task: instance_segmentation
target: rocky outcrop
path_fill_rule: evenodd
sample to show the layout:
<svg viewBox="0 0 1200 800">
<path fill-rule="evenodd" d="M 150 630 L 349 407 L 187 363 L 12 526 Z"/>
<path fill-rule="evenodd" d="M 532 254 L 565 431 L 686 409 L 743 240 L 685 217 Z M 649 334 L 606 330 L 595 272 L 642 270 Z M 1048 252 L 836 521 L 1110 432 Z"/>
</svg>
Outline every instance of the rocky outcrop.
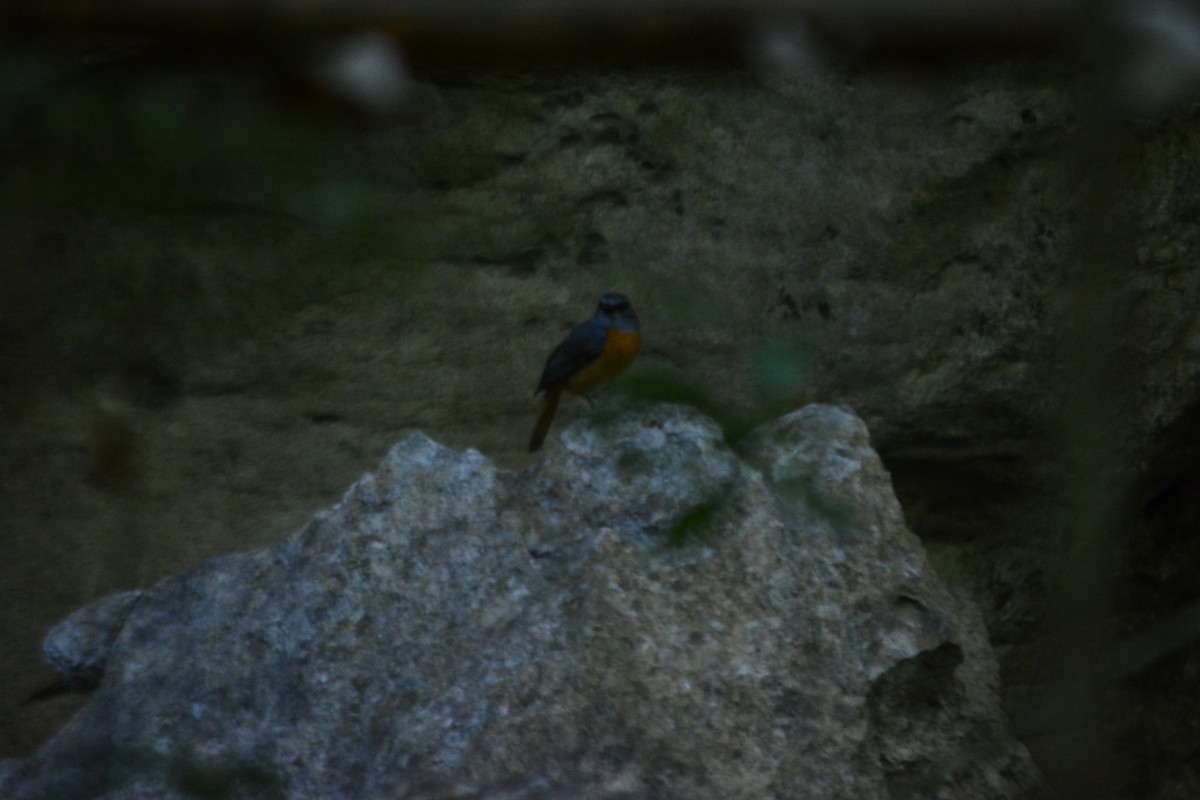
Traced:
<svg viewBox="0 0 1200 800">
<path fill-rule="evenodd" d="M 7 169 L 0 186 L 15 211 L 0 218 L 1 292 L 0 506 L 9 535 L 0 577 L 11 601 L 0 605 L 0 755 L 27 755 L 74 712 L 73 697 L 23 705 L 46 681 L 36 646 L 54 620 L 97 596 L 153 582 L 217 553 L 263 546 L 327 503 L 395 441 L 416 430 L 521 467 L 533 409 L 528 396 L 548 349 L 610 288 L 628 292 L 642 313 L 648 340 L 633 377 L 673 379 L 713 395 L 703 410 L 760 420 L 813 399 L 851 404 L 867 422 L 913 527 L 942 575 L 967 587 L 983 610 L 1002 664 L 1013 726 L 1049 774 L 1080 729 L 1112 729 L 1115 791 L 1137 797 L 1197 797 L 1194 674 L 1200 655 L 1190 614 L 1200 569 L 1195 529 L 1200 483 L 1194 456 L 1200 424 L 1200 273 L 1192 256 L 1200 242 L 1196 108 L 1124 129 L 1119 191 L 1093 192 L 1081 149 L 1094 120 L 1076 65 L 1018 59 L 898 73 L 832 67 L 793 75 L 738 70 L 416 71 L 438 98 L 421 124 L 313 129 L 270 103 L 259 56 L 222 51 L 182 69 L 175 45 L 9 40 L 24 109 L 4 133 Z M 1106 725 L 1070 724 L 1048 698 L 1068 696 L 1059 643 L 1080 625 L 1054 617 L 1080 564 L 1061 522 L 1072 517 L 1061 496 L 1073 484 L 1121 501 L 1105 591 L 1084 616 L 1109 618 L 1115 637 L 1157 633 L 1133 678 L 1079 705 L 1103 710 Z M 1076 353 L 1058 343 L 1080 308 L 1068 278 L 1071 263 L 1101 275 L 1082 248 L 1105 256 L 1113 296 Z M 1102 401 L 1094 417 L 1063 412 L 1063 391 Z M 1111 490 L 1065 466 L 1076 461 L 1119 473 Z M 99 662 L 78 665 L 70 680 L 88 685 Z M 1078 381 L 1099 363 L 1111 384 Z M 1096 437 L 1105 458 L 1074 458 Z M 584 406 L 565 404 L 563 423 Z"/>
<path fill-rule="evenodd" d="M 468 797 L 577 798 L 1017 798 L 1037 795 L 1040 779 L 1024 749 L 1007 734 L 997 698 L 997 672 L 981 619 L 971 603 L 939 582 L 909 530 L 862 421 L 844 409 L 812 405 L 788 415 L 744 441 L 744 458 L 731 450 L 712 421 L 678 406 L 654 406 L 607 421 L 574 424 L 534 467 L 504 471 L 476 451 L 455 452 L 417 434 L 397 445 L 335 505 L 275 547 L 216 559 L 67 621 L 50 638 L 56 668 L 67 677 L 102 674 L 96 693 L 75 719 L 33 757 L 0 766 L 0 793 L 6 797 L 181 796 L 201 790 L 235 796 L 414 798 Z"/>
</svg>

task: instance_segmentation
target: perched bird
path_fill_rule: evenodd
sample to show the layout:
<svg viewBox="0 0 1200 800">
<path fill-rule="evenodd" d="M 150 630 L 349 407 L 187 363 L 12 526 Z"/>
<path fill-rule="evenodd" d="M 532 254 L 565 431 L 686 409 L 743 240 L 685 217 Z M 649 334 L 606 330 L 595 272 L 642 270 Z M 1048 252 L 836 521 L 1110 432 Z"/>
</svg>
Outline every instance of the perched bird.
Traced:
<svg viewBox="0 0 1200 800">
<path fill-rule="evenodd" d="M 548 358 L 535 394 L 545 392 L 542 409 L 530 439 L 529 452 L 534 452 L 541 447 L 557 409 L 560 396 L 564 389 L 585 397 L 596 387 L 618 375 L 633 361 L 641 345 L 638 319 L 628 299 L 623 294 L 612 292 L 601 296 L 594 316 L 571 331 Z"/>
</svg>

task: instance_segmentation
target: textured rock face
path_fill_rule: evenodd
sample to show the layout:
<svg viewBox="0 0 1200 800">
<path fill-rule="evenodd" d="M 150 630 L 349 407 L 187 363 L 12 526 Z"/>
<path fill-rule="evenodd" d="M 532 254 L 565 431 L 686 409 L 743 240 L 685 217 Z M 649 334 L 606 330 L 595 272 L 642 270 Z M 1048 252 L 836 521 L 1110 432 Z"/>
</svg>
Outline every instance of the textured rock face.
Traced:
<svg viewBox="0 0 1200 800">
<path fill-rule="evenodd" d="M 0 609 L 0 754 L 27 754 L 66 718 L 69 703 L 18 705 L 44 683 L 36 645 L 52 623 L 87 600 L 172 574 L 212 554 L 265 545 L 327 503 L 393 442 L 417 429 L 509 464 L 524 464 L 532 385 L 548 349 L 609 287 L 628 291 L 643 314 L 648 343 L 636 369 L 672 369 L 746 410 L 817 399 L 851 404 L 868 422 L 909 517 L 944 576 L 974 591 L 1003 659 L 1011 717 L 1046 765 L 1062 751 L 1039 745 L 1059 657 L 1050 609 L 1063 578 L 1080 572 L 1059 532 L 1063 422 L 1055 395 L 1091 357 L 1057 360 L 1053 344 L 1070 305 L 1062 274 L 1080 234 L 1079 144 L 1087 119 L 1072 64 L 992 61 L 892 76 L 834 70 L 772 80 L 745 72 L 428 74 L 441 100 L 423 123 L 349 132 L 303 151 L 246 142 L 244 110 L 264 108 L 261 69 L 224 53 L 197 73 L 148 53 L 97 71 L 94 45 L 54 57 L 46 42 L 11 36 L 0 52 L 37 54 L 33 69 L 9 69 L 18 85 L 32 79 L 28 121 L 5 127 L 6 169 L 0 187 L 15 213 L 1 215 L 0 368 L 0 515 L 9 531 L 0 584 L 12 588 Z M 1128 189 L 1111 198 L 1128 236 L 1128 265 L 1116 271 L 1124 314 L 1104 315 L 1128 351 L 1121 379 L 1095 396 L 1117 398 L 1128 417 L 1095 430 L 1122 443 L 1120 467 L 1134 472 L 1123 587 L 1113 587 L 1121 632 L 1139 632 L 1194 600 L 1200 568 L 1195 447 L 1200 435 L 1200 270 L 1192 255 L 1200 244 L 1200 129 L 1193 109 L 1135 131 Z M 1197 797 L 1194 674 L 1200 653 L 1195 646 L 1150 666 L 1110 704 L 1121 791 L 1137 797 Z M 259 118 L 263 142 L 313 137 Z"/>
<path fill-rule="evenodd" d="M 266 792 L 298 797 L 918 798 L 1004 798 L 1036 795 L 1039 780 L 1024 749 L 1007 735 L 998 703 L 996 669 L 980 618 L 970 604 L 945 589 L 929 569 L 860 420 L 837 407 L 809 406 L 758 432 L 742 460 L 727 448 L 716 425 L 693 412 L 663 405 L 601 424 L 572 426 L 533 469 L 504 472 L 476 451 L 453 452 L 418 434 L 398 445 L 336 505 L 276 547 L 210 561 L 79 620 L 112 620 L 112 635 L 55 633 L 55 664 L 66 675 L 105 661 L 100 688 L 82 712 L 34 757 L 0 771 L 0 794 L 134 797 L 203 785 L 238 796 Z"/>
</svg>

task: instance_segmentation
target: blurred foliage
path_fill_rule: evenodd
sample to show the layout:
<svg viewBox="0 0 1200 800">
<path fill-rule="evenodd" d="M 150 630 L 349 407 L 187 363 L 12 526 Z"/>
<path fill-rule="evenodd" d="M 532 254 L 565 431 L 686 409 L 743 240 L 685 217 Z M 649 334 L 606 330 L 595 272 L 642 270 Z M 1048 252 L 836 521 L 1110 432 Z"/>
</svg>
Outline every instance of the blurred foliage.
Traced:
<svg viewBox="0 0 1200 800">
<path fill-rule="evenodd" d="M 720 424 L 727 438 L 731 440 L 745 433 L 750 423 L 746 415 L 738 411 L 727 401 L 718 396 L 705 382 L 672 370 L 662 369 L 646 369 L 633 372 L 619 381 L 617 389 L 622 390 L 633 404 L 648 405 L 659 403 L 672 403 L 693 407 L 708 415 Z"/>
<path fill-rule="evenodd" d="M 779 495 L 796 506 L 805 508 L 806 515 L 810 515 L 828 527 L 834 541 L 841 543 L 850 543 L 857 532 L 861 530 L 860 522 L 855 519 L 853 508 L 849 505 L 830 497 L 828 493 L 822 491 L 812 479 L 807 477 L 780 480 L 775 483 L 775 488 Z"/>
<path fill-rule="evenodd" d="M 796 405 L 796 399 L 802 397 L 809 383 L 809 375 L 813 359 L 810 346 L 797 337 L 775 337 L 759 343 L 755 357 L 755 374 L 764 402 L 773 407 Z"/>
<path fill-rule="evenodd" d="M 679 518 L 668 532 L 666 539 L 668 546 L 678 547 L 704 540 L 713 534 L 717 528 L 713 524 L 717 514 L 727 499 L 723 496 L 700 504 L 689 509 Z"/>
<path fill-rule="evenodd" d="M 0 333 L 13 347 L 0 357 L 0 383 L 17 383 L 11 372 L 64 355 L 88 376 L 109 368 L 153 371 L 171 381 L 189 356 L 272 328 L 305 307 L 357 291 L 399 293 L 422 275 L 423 233 L 397 205 L 389 178 L 373 172 L 357 149 L 361 122 L 280 79 L 261 58 L 240 52 L 171 53 L 134 43 L 36 45 L 0 41 L 0 205 L 7 209 L 0 235 Z"/>
<path fill-rule="evenodd" d="M 721 391 L 723 386 L 667 368 L 636 369 L 617 384 L 630 401 L 637 404 L 674 403 L 695 408 L 718 422 L 728 443 L 735 445 L 758 426 L 802 405 L 810 400 L 809 372 L 812 361 L 810 348 L 798 338 L 768 338 L 752 345 L 750 360 L 756 387 L 753 408 L 743 408 Z"/>
<path fill-rule="evenodd" d="M 242 763 L 235 762 L 217 765 L 207 764 L 181 759 L 172 759 L 168 766 L 169 783 L 186 796 L 208 800 L 223 800 L 227 798 L 245 798 L 250 797 L 270 800 L 287 797 L 280 779 L 270 771 L 256 764 L 248 762 Z"/>
<path fill-rule="evenodd" d="M 133 795 L 144 796 L 146 785 L 163 784 L 175 793 L 199 800 L 224 800 L 228 798 L 254 798 L 258 800 L 275 800 L 287 797 L 282 779 L 274 772 L 250 760 L 234 758 L 222 759 L 205 759 L 179 754 L 162 754 L 143 748 L 136 748 L 109 742 L 98 742 L 71 748 L 62 758 L 54 797 L 68 800 L 123 793 L 129 789 Z"/>
<path fill-rule="evenodd" d="M 208 212 L 226 208 L 253 209 L 315 226 L 331 255 L 346 259 L 386 258 L 391 264 L 409 265 L 413 247 L 412 231 L 388 213 L 382 182 L 359 165 L 350 146 L 353 119 L 324 108 L 319 97 L 262 79 L 251 67 L 240 72 L 237 63 L 203 65 L 184 71 L 167 61 L 148 77 L 141 62 L 127 66 L 121 58 L 65 71 L 62 56 L 51 60 L 23 50 L 8 50 L 0 67 L 0 146 L 10 162 L 0 186 L 0 200 L 7 208 L 44 213 L 64 209 L 98 212 Z"/>
</svg>

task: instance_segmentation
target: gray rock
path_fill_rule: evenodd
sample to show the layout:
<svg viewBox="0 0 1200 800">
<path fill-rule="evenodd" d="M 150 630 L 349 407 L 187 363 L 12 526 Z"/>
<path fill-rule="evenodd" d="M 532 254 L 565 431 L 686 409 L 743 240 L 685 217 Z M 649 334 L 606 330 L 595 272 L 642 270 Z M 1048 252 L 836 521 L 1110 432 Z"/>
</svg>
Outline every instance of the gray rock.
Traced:
<svg viewBox="0 0 1200 800">
<path fill-rule="evenodd" d="M 90 689 L 99 682 L 110 654 L 112 644 L 129 614 L 143 593 L 139 591 L 130 591 L 107 596 L 78 610 L 50 630 L 43 643 L 43 652 L 48 663 L 59 673 L 66 685 L 74 689 Z"/>
<path fill-rule="evenodd" d="M 747 446 L 749 463 L 731 452 L 712 421 L 680 407 L 657 406 L 600 423 L 572 425 L 535 467 L 505 472 L 476 451 L 454 452 L 418 434 L 397 445 L 334 506 L 277 547 L 210 560 L 143 593 L 107 650 L 105 635 L 60 670 L 105 661 L 100 687 L 86 708 L 45 747 L 2 780 L 5 797 L 173 796 L 202 788 L 232 796 L 458 798 L 1012 798 L 1038 795 L 1040 780 L 1025 750 L 1007 734 L 997 698 L 996 667 L 977 611 L 938 582 L 905 520 L 860 419 L 831 406 L 809 406 L 760 431 Z"/>
</svg>

